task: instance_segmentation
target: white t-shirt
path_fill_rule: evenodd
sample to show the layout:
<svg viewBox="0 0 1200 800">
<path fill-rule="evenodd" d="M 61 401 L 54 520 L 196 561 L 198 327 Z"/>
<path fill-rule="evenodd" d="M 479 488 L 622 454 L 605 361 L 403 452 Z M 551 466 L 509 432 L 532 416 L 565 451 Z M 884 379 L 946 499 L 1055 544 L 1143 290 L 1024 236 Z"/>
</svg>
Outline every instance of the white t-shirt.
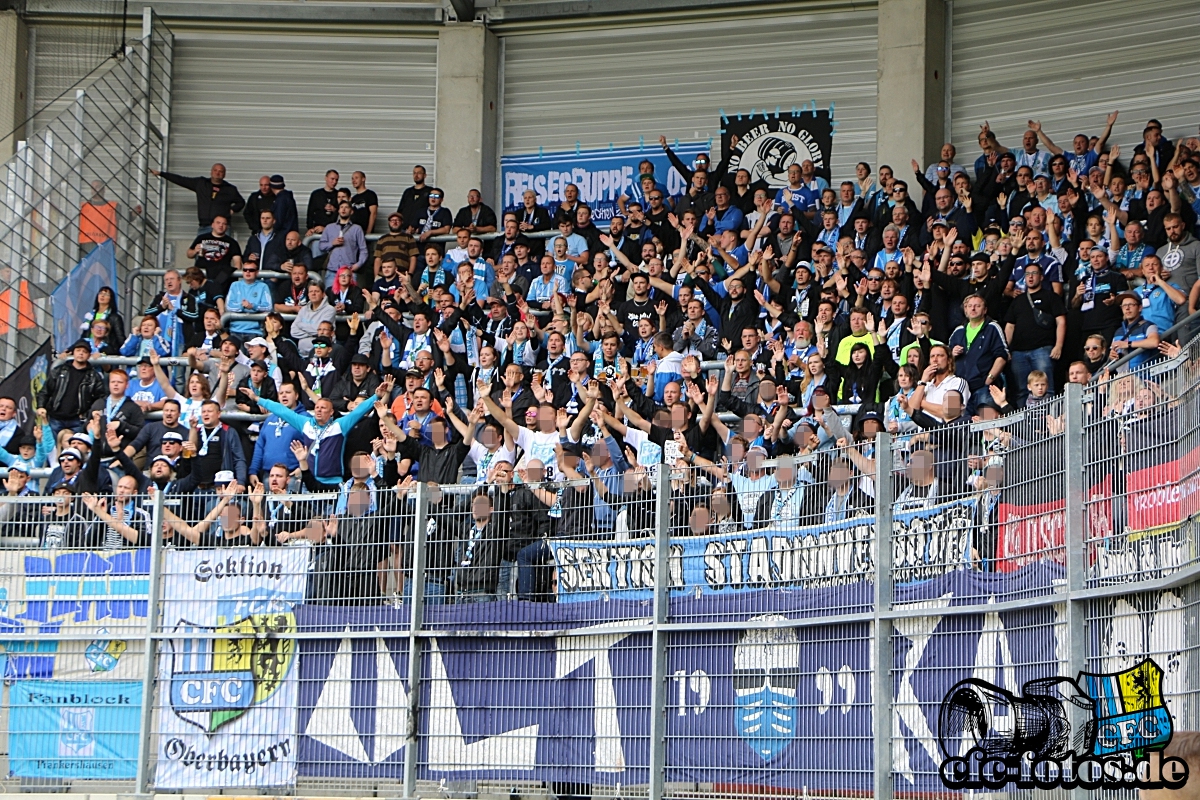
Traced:
<svg viewBox="0 0 1200 800">
<path fill-rule="evenodd" d="M 771 474 L 767 474 L 757 479 L 751 479 L 743 475 L 732 473 L 729 478 L 736 492 L 736 498 L 742 512 L 744 527 L 752 527 L 757 509 L 758 502 L 763 493 L 777 486 L 776 478 Z"/>
<path fill-rule="evenodd" d="M 557 480 L 562 478 L 563 474 L 559 468 L 555 450 L 560 441 L 558 432 L 545 433 L 532 431 L 521 427 L 516 443 L 524 452 L 520 463 L 516 466 L 521 469 L 530 460 L 539 460 L 546 466 L 546 474 Z"/>
<path fill-rule="evenodd" d="M 480 442 L 474 441 L 469 450 L 468 456 L 477 466 L 477 483 L 487 482 L 487 474 L 492 465 L 499 461 L 506 461 L 511 464 L 515 462 L 515 450 L 507 448 L 503 442 L 495 452 L 490 451 Z"/>
<path fill-rule="evenodd" d="M 944 403 L 947 392 L 956 390 L 960 395 L 964 407 L 971 394 L 966 380 L 956 375 L 950 375 L 938 385 L 930 383 L 925 387 L 925 396 L 928 401 L 940 405 Z M 931 414 L 929 415 L 940 421 L 945 422 L 943 418 Z"/>
<path fill-rule="evenodd" d="M 650 440 L 645 432 L 629 426 L 623 440 L 630 446 L 633 447 L 637 455 L 637 463 L 645 468 L 648 474 L 652 479 L 657 476 L 657 471 L 660 464 L 665 462 L 673 469 L 681 454 L 678 444 L 672 439 L 667 440 L 664 447 Z"/>
</svg>

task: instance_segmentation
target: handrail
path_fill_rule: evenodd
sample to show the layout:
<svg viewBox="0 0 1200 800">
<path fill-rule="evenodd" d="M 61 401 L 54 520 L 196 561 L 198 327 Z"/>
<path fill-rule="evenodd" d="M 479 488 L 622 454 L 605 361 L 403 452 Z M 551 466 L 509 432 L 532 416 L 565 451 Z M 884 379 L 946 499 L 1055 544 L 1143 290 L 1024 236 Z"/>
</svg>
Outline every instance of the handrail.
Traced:
<svg viewBox="0 0 1200 800">
<path fill-rule="evenodd" d="M 524 232 L 524 237 L 532 239 L 551 239 L 561 235 L 556 229 L 546 231 Z M 431 237 L 425 242 L 447 243 L 456 242 L 458 238 L 453 234 L 443 234 Z M 503 231 L 498 231 L 473 235 L 474 237 L 486 242 L 503 237 Z M 319 241 L 320 235 L 307 235 L 302 239 L 304 245 L 311 245 L 312 242 Z M 375 242 L 385 234 L 372 233 L 364 235 L 366 242 Z M 610 224 L 606 221 L 602 223 L 594 223 L 597 229 L 607 231 Z"/>
</svg>

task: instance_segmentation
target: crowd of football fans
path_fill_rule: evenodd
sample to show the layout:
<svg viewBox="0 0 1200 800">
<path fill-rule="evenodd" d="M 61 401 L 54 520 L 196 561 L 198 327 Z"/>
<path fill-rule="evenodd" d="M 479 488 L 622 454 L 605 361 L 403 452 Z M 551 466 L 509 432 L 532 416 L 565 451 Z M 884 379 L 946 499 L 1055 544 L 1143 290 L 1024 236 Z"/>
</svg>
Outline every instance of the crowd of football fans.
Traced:
<svg viewBox="0 0 1200 800">
<path fill-rule="evenodd" d="M 418 165 L 395 211 L 378 220 L 380 201 L 359 171 L 346 189 L 333 169 L 311 194 L 303 217 L 282 175 L 265 176 L 245 199 L 216 164 L 208 177 L 160 176 L 196 193 L 199 228 L 183 275 L 171 270 L 141 317 L 124 320 L 113 288 L 102 289 L 74 347 L 60 354 L 37 398 L 34 437 L 17 429 L 12 400 L 0 399 L 9 496 L 45 493 L 46 501 L 0 507 L 6 532 L 48 547 L 143 547 L 157 534 L 172 546 L 301 545 L 313 547 L 313 597 L 375 603 L 411 580 L 412 503 L 418 483 L 429 487 L 428 590 L 462 601 L 553 596 L 548 540 L 634 537 L 653 528 L 658 468 L 670 469 L 672 526 L 680 535 L 837 522 L 874 512 L 875 434 L 886 430 L 902 442 L 895 460 L 895 497 L 911 509 L 1001 486 L 1008 436 L 972 430 L 968 423 L 1030 408 L 1047 434 L 1062 430 L 1054 399 L 1065 382 L 1087 383 L 1125 373 L 1137 382 L 1155 360 L 1178 355 L 1200 301 L 1200 139 L 1168 140 L 1154 119 L 1130 153 L 1108 143 L 1115 111 L 1098 135 L 1079 134 L 1063 149 L 1032 120 L 1021 142 L 1001 143 L 985 123 L 973 165 L 946 144 L 937 163 L 858 168 L 829 182 L 806 160 L 788 166 L 786 186 L 770 187 L 703 155 L 688 164 L 660 142 L 688 188 L 674 197 L 646 160 L 605 230 L 571 185 L 546 207 L 533 192 L 498 215 L 474 189 L 454 214 Z M 980 538 L 970 559 L 985 570 L 996 553 Z M 152 531 L 151 494 L 165 496 L 162 530 Z M 251 231 L 244 243 L 229 234 L 237 212 Z M 50 464 L 49 478 L 29 477 Z"/>
</svg>

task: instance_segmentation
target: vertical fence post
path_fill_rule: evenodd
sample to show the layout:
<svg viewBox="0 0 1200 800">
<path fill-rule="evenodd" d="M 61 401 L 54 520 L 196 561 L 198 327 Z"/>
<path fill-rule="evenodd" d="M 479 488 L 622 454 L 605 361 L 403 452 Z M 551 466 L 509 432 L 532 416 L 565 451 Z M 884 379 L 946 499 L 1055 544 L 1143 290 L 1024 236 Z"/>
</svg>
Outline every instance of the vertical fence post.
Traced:
<svg viewBox="0 0 1200 800">
<path fill-rule="evenodd" d="M 168 169 L 169 136 L 171 101 L 171 88 L 173 64 L 173 34 L 164 27 L 161 50 L 163 67 L 159 77 L 162 84 L 162 94 L 158 107 L 158 118 L 154 125 L 159 143 L 157 169 L 161 171 Z M 157 209 L 154 256 L 155 260 L 151 266 L 155 269 L 161 269 L 166 266 L 167 180 L 157 180 Z M 139 294 L 135 295 L 136 302 L 143 302 L 141 292 L 141 281 L 138 283 Z"/>
<path fill-rule="evenodd" d="M 893 484 L 892 467 L 893 463 L 892 436 L 882 431 L 875 439 L 875 480 L 874 595 L 872 686 L 872 699 L 874 794 L 875 800 L 889 800 L 893 795 L 892 773 L 893 699 L 892 674 L 892 622 L 882 615 L 891 609 L 893 597 L 893 561 L 892 540 Z"/>
<path fill-rule="evenodd" d="M 145 663 L 142 686 L 143 694 L 142 712 L 139 727 L 139 745 L 136 769 L 135 794 L 150 795 L 150 774 L 151 746 L 155 704 L 154 700 L 155 680 L 157 672 L 156 643 L 155 635 L 158 627 L 158 611 L 162 570 L 162 528 L 164 517 L 164 492 L 160 490 L 155 492 L 153 508 L 149 585 L 147 599 L 146 632 L 144 641 Z"/>
<path fill-rule="evenodd" d="M 1084 438 L 1083 385 L 1068 383 L 1065 389 L 1064 403 L 1065 407 L 1064 446 L 1065 481 L 1064 536 L 1067 594 L 1067 662 L 1063 667 L 1067 676 L 1074 678 L 1085 669 L 1088 649 L 1087 622 L 1087 600 L 1078 596 L 1086 585 L 1085 562 L 1087 481 L 1084 471 Z M 1088 722 L 1088 716 L 1074 704 L 1067 704 L 1072 729 L 1078 731 Z M 1090 793 L 1077 787 L 1069 792 L 1073 798 L 1083 798 Z"/>
<path fill-rule="evenodd" d="M 138 267 L 147 267 L 144 261 L 147 251 L 147 234 L 146 205 L 151 134 L 151 116 L 150 112 L 152 85 L 151 80 L 152 42 L 152 10 L 146 6 L 143 10 L 141 45 L 133 50 L 141 55 L 139 96 L 132 103 L 132 109 L 138 112 L 136 173 L 134 177 L 136 204 L 144 210 L 136 217 L 132 264 Z M 126 294 L 132 294 L 130 286 L 125 286 Z"/>
<path fill-rule="evenodd" d="M 661 800 L 665 793 L 667 712 L 666 708 L 668 667 L 667 662 L 669 633 L 660 627 L 668 621 L 670 590 L 670 525 L 671 497 L 670 470 L 673 464 L 659 463 L 656 477 L 655 546 L 652 634 L 649 776 L 649 800 Z"/>
<path fill-rule="evenodd" d="M 416 798 L 419 757 L 419 713 L 421 706 L 421 686 L 420 682 L 422 646 L 420 637 L 425 603 L 425 581 L 428 515 L 428 485 L 419 481 L 416 485 L 415 501 L 413 547 L 411 567 L 411 599 L 410 604 L 408 673 L 409 689 L 409 726 L 406 736 L 403 781 L 403 798 Z"/>
<path fill-rule="evenodd" d="M 68 208 L 81 209 L 85 199 L 83 183 L 83 158 L 84 150 L 86 89 L 77 89 L 75 95 L 75 101 L 72 107 L 72 120 L 71 155 L 68 180 L 70 187 Z M 67 272 L 80 259 L 79 233 L 80 218 L 77 214 L 67 227 L 69 242 L 69 256 L 67 264 L 60 265 L 60 272 Z M 132 318 L 127 315 L 127 320 Z"/>
</svg>

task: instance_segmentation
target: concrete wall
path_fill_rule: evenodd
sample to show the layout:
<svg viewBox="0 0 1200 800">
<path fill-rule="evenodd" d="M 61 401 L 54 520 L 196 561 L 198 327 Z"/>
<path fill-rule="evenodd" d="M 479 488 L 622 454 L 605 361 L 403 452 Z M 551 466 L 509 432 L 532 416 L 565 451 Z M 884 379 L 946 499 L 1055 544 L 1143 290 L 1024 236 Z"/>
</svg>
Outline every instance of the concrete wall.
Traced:
<svg viewBox="0 0 1200 800">
<path fill-rule="evenodd" d="M 454 211 L 466 204 L 467 191 L 479 188 L 487 201 L 495 197 L 496 127 L 499 46 L 497 37 L 480 23 L 451 23 L 439 30 L 437 76 L 437 113 L 435 143 L 435 161 L 433 183 L 445 191 L 444 205 Z"/>
<path fill-rule="evenodd" d="M 23 123 L 27 114 L 28 31 L 25 24 L 14 11 L 0 11 L 0 138 L 0 160 L 7 160 L 15 151 L 16 142 L 25 137 Z M 15 132 L 9 137 L 9 131 Z"/>
<path fill-rule="evenodd" d="M 919 196 L 921 188 L 911 181 L 911 160 L 916 158 L 923 167 L 938 159 L 945 134 L 945 5 L 944 0 L 878 0 L 878 109 L 877 164 L 889 164 L 897 176 L 909 180 L 911 193 Z"/>
</svg>

